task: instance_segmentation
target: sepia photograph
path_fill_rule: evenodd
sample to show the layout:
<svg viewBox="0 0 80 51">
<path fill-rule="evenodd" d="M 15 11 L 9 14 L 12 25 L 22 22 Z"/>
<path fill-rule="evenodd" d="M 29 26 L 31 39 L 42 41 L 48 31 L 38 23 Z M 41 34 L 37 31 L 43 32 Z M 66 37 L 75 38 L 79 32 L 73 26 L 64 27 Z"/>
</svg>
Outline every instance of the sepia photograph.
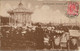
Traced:
<svg viewBox="0 0 80 51">
<path fill-rule="evenodd" d="M 38 51 L 36 50 L 49 51 L 47 50 L 56 51 L 61 51 L 59 50 L 64 51 L 62 50 L 67 51 L 80 51 L 80 1 L 78 0 L 0 0 L 0 50 L 12 51 L 13 50 L 20 50 L 25 51 L 30 50 L 34 51 L 32 50 Z"/>
</svg>

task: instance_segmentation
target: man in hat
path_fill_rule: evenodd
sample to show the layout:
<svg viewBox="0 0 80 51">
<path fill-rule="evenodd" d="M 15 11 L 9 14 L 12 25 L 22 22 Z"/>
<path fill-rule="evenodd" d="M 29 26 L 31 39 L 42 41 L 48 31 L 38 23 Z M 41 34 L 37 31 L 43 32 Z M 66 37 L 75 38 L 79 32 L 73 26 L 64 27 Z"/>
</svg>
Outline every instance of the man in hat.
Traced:
<svg viewBox="0 0 80 51">
<path fill-rule="evenodd" d="M 36 26 L 35 35 L 37 47 L 37 49 L 43 49 L 44 45 L 43 47 L 44 42 L 43 44 L 44 39 L 44 35 L 43 28 L 42 30 L 40 23 L 37 28 Z"/>
</svg>

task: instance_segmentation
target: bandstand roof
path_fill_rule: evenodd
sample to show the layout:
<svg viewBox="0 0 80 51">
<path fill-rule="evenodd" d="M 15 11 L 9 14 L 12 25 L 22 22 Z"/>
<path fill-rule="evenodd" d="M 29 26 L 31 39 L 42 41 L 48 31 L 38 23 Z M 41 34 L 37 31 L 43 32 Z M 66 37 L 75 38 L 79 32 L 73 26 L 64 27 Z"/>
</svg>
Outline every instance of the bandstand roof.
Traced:
<svg viewBox="0 0 80 51">
<path fill-rule="evenodd" d="M 18 5 L 18 7 L 12 10 L 9 10 L 8 13 L 31 13 L 33 12 L 29 9 L 26 9 L 26 8 L 22 6 L 24 5 L 20 2 Z"/>
</svg>

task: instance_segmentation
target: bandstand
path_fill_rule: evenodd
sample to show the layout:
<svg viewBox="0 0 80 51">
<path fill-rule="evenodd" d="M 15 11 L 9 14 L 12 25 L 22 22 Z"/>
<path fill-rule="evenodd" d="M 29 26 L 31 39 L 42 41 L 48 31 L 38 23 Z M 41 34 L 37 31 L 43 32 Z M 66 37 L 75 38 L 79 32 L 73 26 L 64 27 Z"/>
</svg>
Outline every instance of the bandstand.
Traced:
<svg viewBox="0 0 80 51">
<path fill-rule="evenodd" d="M 25 8 L 21 2 L 18 4 L 18 7 L 12 10 L 9 10 L 8 13 L 10 14 L 11 18 L 9 24 L 9 25 L 14 26 L 27 26 L 31 25 L 31 14 L 34 13 L 30 10 Z"/>
</svg>

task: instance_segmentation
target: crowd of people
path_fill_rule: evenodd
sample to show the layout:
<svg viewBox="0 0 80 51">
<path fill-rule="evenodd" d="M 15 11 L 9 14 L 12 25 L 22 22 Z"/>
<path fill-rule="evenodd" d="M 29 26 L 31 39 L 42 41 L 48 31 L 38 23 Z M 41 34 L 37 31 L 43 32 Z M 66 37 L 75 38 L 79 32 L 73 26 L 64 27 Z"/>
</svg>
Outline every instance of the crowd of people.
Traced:
<svg viewBox="0 0 80 51">
<path fill-rule="evenodd" d="M 46 28 L 42 27 L 40 26 L 42 25 L 39 25 L 34 28 L 32 27 L 21 28 L 23 27 L 15 27 L 17 28 L 11 27 L 1 27 L 1 35 L 0 36 L 1 40 L 0 38 L 1 42 L 1 49 L 65 49 L 69 50 L 69 49 L 73 50 L 77 50 L 78 49 L 77 40 L 79 38 L 75 37 L 71 37 L 69 32 L 67 28 L 65 26 L 66 30 L 62 29 L 63 30 L 58 30 L 54 29 L 57 27 L 44 27 Z"/>
</svg>

